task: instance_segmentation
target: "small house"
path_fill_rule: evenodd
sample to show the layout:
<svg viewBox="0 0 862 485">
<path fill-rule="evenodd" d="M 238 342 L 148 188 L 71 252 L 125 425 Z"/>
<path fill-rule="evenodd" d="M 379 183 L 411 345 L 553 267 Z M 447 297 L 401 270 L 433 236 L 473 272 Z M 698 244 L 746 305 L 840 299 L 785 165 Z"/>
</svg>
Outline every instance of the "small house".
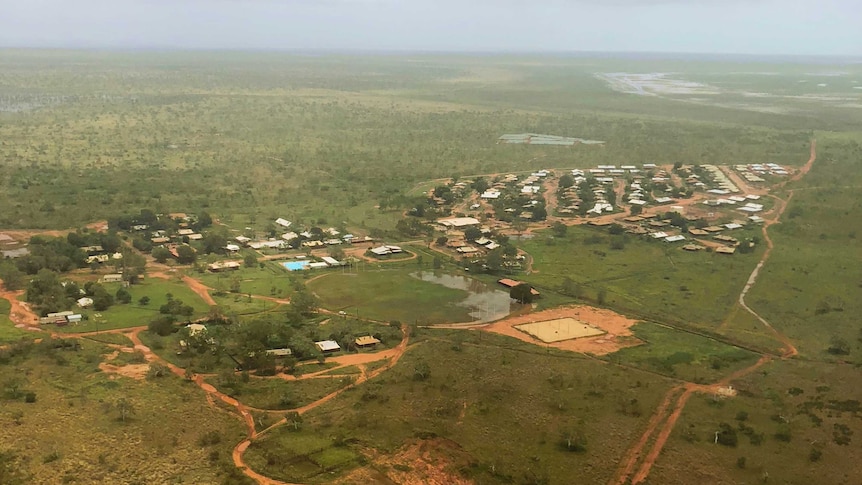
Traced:
<svg viewBox="0 0 862 485">
<path fill-rule="evenodd" d="M 371 336 L 363 336 L 356 338 L 354 342 L 356 346 L 361 348 L 368 347 L 373 347 L 380 343 L 380 340 Z"/>
<path fill-rule="evenodd" d="M 282 358 L 287 357 L 292 355 L 292 350 L 289 348 L 282 348 L 280 349 L 272 349 L 266 350 L 266 354 L 273 356 L 276 358 Z"/>
<path fill-rule="evenodd" d="M 315 342 L 315 346 L 322 352 L 325 353 L 336 352 L 342 349 L 341 348 L 340 345 L 336 342 L 332 340 L 326 340 L 322 341 Z"/>
<path fill-rule="evenodd" d="M 101 278 L 101 282 L 104 283 L 119 283 L 123 281 L 123 275 L 121 274 L 106 274 Z"/>
</svg>

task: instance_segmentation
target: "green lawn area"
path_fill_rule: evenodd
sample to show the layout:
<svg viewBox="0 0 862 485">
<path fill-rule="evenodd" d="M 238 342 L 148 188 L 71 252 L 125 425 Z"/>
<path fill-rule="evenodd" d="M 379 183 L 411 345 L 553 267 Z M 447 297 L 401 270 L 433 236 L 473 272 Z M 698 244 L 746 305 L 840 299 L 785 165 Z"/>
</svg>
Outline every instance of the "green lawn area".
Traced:
<svg viewBox="0 0 862 485">
<path fill-rule="evenodd" d="M 749 254 L 724 255 L 708 252 L 688 252 L 680 249 L 681 245 L 652 240 L 647 236 L 610 236 L 604 228 L 572 226 L 564 238 L 550 238 L 550 232 L 542 232 L 532 239 L 523 241 L 518 245 L 534 257 L 533 273 L 521 278 L 541 288 L 560 290 L 565 278 L 569 278 L 581 287 L 585 298 L 627 313 L 658 321 L 690 325 L 712 330 L 720 324 L 736 300 L 750 273 L 760 257 L 762 247 Z M 733 231 L 733 236 L 741 239 L 758 233 L 758 228 Z M 624 237 L 624 249 L 618 250 L 609 248 L 613 237 Z M 598 294 L 605 292 L 604 303 Z"/>
<path fill-rule="evenodd" d="M 293 290 L 288 273 L 274 262 L 265 262 L 263 269 L 258 266 L 251 268 L 243 267 L 235 271 L 216 273 L 208 272 L 191 275 L 213 289 L 226 292 L 231 290 L 234 281 L 239 280 L 239 293 L 246 294 L 261 295 L 271 297 L 288 299 Z"/>
<path fill-rule="evenodd" d="M 228 315 L 234 313 L 241 316 L 245 316 L 258 314 L 275 310 L 280 305 L 276 302 L 255 298 L 249 298 L 247 294 L 242 294 L 226 293 L 224 294 L 213 294 L 211 295 L 218 305 L 223 308 Z"/>
<path fill-rule="evenodd" d="M 259 409 L 287 410 L 301 407 L 315 401 L 352 383 L 353 378 L 348 376 L 329 378 L 312 378 L 300 380 L 287 381 L 277 377 L 259 378 L 252 377 L 246 382 L 239 378 L 233 380 L 226 385 L 221 377 L 207 378 L 208 382 L 227 394 L 240 400 L 245 404 Z"/>
<path fill-rule="evenodd" d="M 343 310 L 352 315 L 384 321 L 396 320 L 424 324 L 467 321 L 471 319 L 468 308 L 456 305 L 469 295 L 466 291 L 449 288 L 420 280 L 410 275 L 411 271 L 400 269 L 389 270 L 385 269 L 352 274 L 332 273 L 308 283 L 308 287 L 319 296 L 323 307 L 332 310 Z"/>
<path fill-rule="evenodd" d="M 100 312 L 90 309 L 81 312 L 89 318 L 76 325 L 70 325 L 63 327 L 56 327 L 59 332 L 83 332 L 140 326 L 147 325 L 151 320 L 160 316 L 159 308 L 167 302 L 167 293 L 171 294 L 175 300 L 181 300 L 185 305 L 190 305 L 195 309 L 195 313 L 189 318 L 194 319 L 205 315 L 210 307 L 195 293 L 183 283 L 155 278 L 149 278 L 144 283 L 131 286 L 127 289 L 133 298 L 130 304 L 115 304 L 106 310 Z M 114 294 L 121 286 L 117 284 L 104 284 L 109 293 Z M 151 301 L 146 305 L 140 305 L 139 300 L 144 296 L 149 297 Z"/>
<path fill-rule="evenodd" d="M 279 430 L 287 430 L 279 433 L 271 433 L 254 442 L 254 451 L 250 450 L 245 456 L 249 465 L 256 470 L 265 469 L 275 478 L 295 483 L 328 483 L 334 475 L 359 463 L 360 454 L 345 446 L 339 446 L 327 435 L 322 435 L 302 430 L 294 430 L 288 425 Z"/>
<path fill-rule="evenodd" d="M 714 382 L 738 369 L 752 364 L 758 359 L 758 355 L 752 352 L 725 344 L 711 339 L 649 322 L 640 322 L 631 329 L 637 337 L 645 342 L 643 345 L 622 349 L 606 357 L 611 361 L 633 366 L 694 382 Z"/>
</svg>

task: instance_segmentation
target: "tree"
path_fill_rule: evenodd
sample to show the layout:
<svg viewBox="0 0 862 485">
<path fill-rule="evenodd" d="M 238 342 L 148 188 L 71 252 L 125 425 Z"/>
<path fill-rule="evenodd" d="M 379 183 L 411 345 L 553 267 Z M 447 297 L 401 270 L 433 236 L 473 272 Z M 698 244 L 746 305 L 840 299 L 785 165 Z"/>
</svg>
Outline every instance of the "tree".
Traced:
<svg viewBox="0 0 862 485">
<path fill-rule="evenodd" d="M 486 257 L 485 264 L 489 272 L 495 272 L 500 271 L 503 267 L 504 260 L 502 248 L 496 248 L 488 253 Z"/>
<path fill-rule="evenodd" d="M 510 289 L 510 298 L 515 300 L 522 304 L 529 304 L 533 302 L 534 297 L 531 285 L 524 283 L 515 286 Z"/>
<path fill-rule="evenodd" d="M 607 299 L 607 293 L 606 289 L 603 288 L 598 291 L 597 296 L 597 303 L 600 305 L 606 304 L 605 303 Z"/>
<path fill-rule="evenodd" d="M 715 438 L 715 442 L 722 445 L 730 447 L 737 447 L 738 439 L 736 431 L 732 426 L 727 423 L 720 423 L 719 429 L 716 433 Z"/>
<path fill-rule="evenodd" d="M 306 288 L 302 286 L 291 298 L 290 305 L 295 311 L 301 315 L 310 315 L 316 313 L 319 306 L 319 299 Z"/>
<path fill-rule="evenodd" d="M 167 259 L 171 257 L 170 251 L 166 248 L 162 246 L 157 247 L 153 248 L 151 254 L 156 261 L 163 264 L 167 261 Z"/>
<path fill-rule="evenodd" d="M 846 340 L 842 338 L 837 336 L 833 336 L 830 341 L 829 346 L 827 350 L 830 354 L 837 355 L 846 355 L 850 354 L 850 344 Z"/>
<path fill-rule="evenodd" d="M 195 251 L 191 246 L 185 245 L 181 245 L 177 247 L 177 259 L 180 264 L 192 264 L 196 261 L 197 255 Z"/>
<path fill-rule="evenodd" d="M 141 306 L 147 306 L 150 302 L 150 297 L 148 296 L 143 296 L 138 300 L 138 304 Z"/>
<path fill-rule="evenodd" d="M 215 253 L 222 253 L 227 243 L 227 238 L 221 231 L 213 230 L 207 233 L 202 242 L 203 244 L 203 251 L 208 254 Z"/>
<path fill-rule="evenodd" d="M 175 329 L 173 317 L 169 316 L 163 316 L 151 321 L 148 325 L 148 331 L 156 334 L 160 336 L 167 336 L 173 333 Z"/>
<path fill-rule="evenodd" d="M 414 366 L 414 372 L 413 376 L 414 380 L 426 380 L 430 375 L 431 369 L 428 363 L 423 360 L 418 362 Z"/>
<path fill-rule="evenodd" d="M 472 226 L 464 230 L 465 239 L 472 242 L 482 237 L 482 231 L 478 227 Z"/>
<path fill-rule="evenodd" d="M 202 229 L 212 226 L 213 222 L 212 218 L 206 211 L 201 211 L 198 216 L 196 224 L 194 225 L 195 229 L 199 231 Z"/>
<path fill-rule="evenodd" d="M 574 176 L 570 173 L 566 173 L 560 177 L 558 184 L 559 188 L 563 189 L 568 188 L 573 186 L 575 182 Z"/>
<path fill-rule="evenodd" d="M 448 237 L 444 236 L 441 236 L 436 239 L 435 243 L 437 246 L 441 246 L 441 247 L 446 245 L 448 241 Z"/>
<path fill-rule="evenodd" d="M 563 238 L 567 235 L 568 226 L 567 226 L 561 222 L 557 221 L 552 225 L 552 230 L 555 236 L 559 238 Z"/>
<path fill-rule="evenodd" d="M 640 215 L 643 211 L 643 207 L 640 205 L 632 205 L 630 208 L 630 213 L 633 217 L 634 216 Z"/>
<path fill-rule="evenodd" d="M 98 311 L 102 311 L 107 310 L 110 306 L 114 304 L 114 297 L 101 285 L 97 284 L 93 286 L 92 294 L 93 304 L 93 308 Z M 131 298 L 129 294 L 129 299 Z"/>
<path fill-rule="evenodd" d="M 582 296 L 582 290 L 580 286 L 574 281 L 570 277 L 565 277 L 560 290 L 564 295 L 572 297 L 579 298 Z"/>
<path fill-rule="evenodd" d="M 23 288 L 25 281 L 25 274 L 18 269 L 15 265 L 11 263 L 0 262 L 0 279 L 2 279 L 3 285 L 7 290 L 14 291 Z"/>
<path fill-rule="evenodd" d="M 473 189 L 480 194 L 485 192 L 489 188 L 489 184 L 486 179 L 482 177 L 478 177 L 472 184 Z"/>
<path fill-rule="evenodd" d="M 127 418 L 135 414 L 135 410 L 133 405 L 131 401 L 124 397 L 117 399 L 114 405 L 119 415 L 121 422 L 125 423 Z"/>
<path fill-rule="evenodd" d="M 127 304 L 131 302 L 132 298 L 131 294 L 124 288 L 120 287 L 117 291 L 115 295 L 116 301 L 122 304 Z"/>
<path fill-rule="evenodd" d="M 547 210 L 543 202 L 533 207 L 532 210 L 533 221 L 542 221 L 546 219 L 548 214 L 547 215 Z"/>
</svg>

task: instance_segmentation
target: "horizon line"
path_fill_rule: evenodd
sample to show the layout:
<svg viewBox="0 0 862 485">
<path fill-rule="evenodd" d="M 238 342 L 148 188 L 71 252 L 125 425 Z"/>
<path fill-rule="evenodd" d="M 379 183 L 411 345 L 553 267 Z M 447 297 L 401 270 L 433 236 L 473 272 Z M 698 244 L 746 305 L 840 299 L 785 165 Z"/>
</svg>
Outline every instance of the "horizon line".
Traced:
<svg viewBox="0 0 862 485">
<path fill-rule="evenodd" d="M 306 53 L 330 54 L 439 55 L 580 55 L 588 56 L 601 55 L 699 56 L 796 59 L 831 59 L 862 62 L 862 54 L 804 54 L 685 51 L 619 50 L 508 49 L 435 49 L 413 48 L 409 49 L 387 48 L 353 48 L 349 47 L 329 48 L 303 47 L 201 47 L 179 46 L 81 46 L 66 47 L 50 46 L 4 45 L 0 44 L 0 51 L 18 50 L 41 51 L 96 52 L 177 52 L 284 53 L 302 54 Z"/>
</svg>

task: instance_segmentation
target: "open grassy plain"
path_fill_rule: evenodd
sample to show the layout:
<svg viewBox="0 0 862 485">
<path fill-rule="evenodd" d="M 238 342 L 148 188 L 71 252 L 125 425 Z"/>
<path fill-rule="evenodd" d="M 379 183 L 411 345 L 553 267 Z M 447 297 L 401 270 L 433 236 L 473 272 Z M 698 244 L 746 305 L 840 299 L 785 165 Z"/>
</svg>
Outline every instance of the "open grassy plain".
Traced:
<svg viewBox="0 0 862 485">
<path fill-rule="evenodd" d="M 456 443 L 457 461 L 442 464 L 453 477 L 483 483 L 542 481 L 548 483 L 568 483 L 575 469 L 585 483 L 602 483 L 612 476 L 617 458 L 647 420 L 649 413 L 669 386 L 663 379 L 650 373 L 613 367 L 577 354 L 545 349 L 493 334 L 422 329 L 416 343 L 391 371 L 362 387 L 351 389 L 335 400 L 305 414 L 299 433 L 289 426 L 272 431 L 253 444 L 248 453 L 249 462 L 261 467 L 255 469 L 283 480 L 302 480 L 306 483 L 327 483 L 335 478 L 318 469 L 316 474 L 285 468 L 280 461 L 267 462 L 267 456 L 282 456 L 278 450 L 291 449 L 287 456 L 312 459 L 325 442 L 306 443 L 308 436 L 326 437 L 349 453 L 395 454 L 403 445 L 436 437 Z M 397 463 L 401 467 L 418 467 L 418 461 Z"/>
<path fill-rule="evenodd" d="M 113 349 L 91 341 L 81 341 L 82 349 L 55 347 L 55 341 L 46 340 L 42 344 L 18 347 L 2 356 L 2 383 L 3 387 L 0 435 L 4 450 L 13 450 L 18 457 L 18 467 L 24 470 L 29 483 L 176 483 L 180 482 L 209 483 L 242 483 L 242 474 L 237 475 L 230 462 L 231 449 L 243 435 L 242 423 L 223 408 L 209 406 L 202 392 L 174 375 L 140 380 L 102 372 L 98 366 Z"/>
<path fill-rule="evenodd" d="M 607 229 L 584 226 L 570 227 L 565 237 L 554 237 L 550 231 L 538 233 L 534 238 L 524 241 L 520 246 L 532 256 L 534 273 L 522 278 L 542 289 L 561 290 L 567 277 L 580 287 L 583 297 L 592 301 L 599 301 L 599 293 L 604 292 L 601 303 L 637 315 L 663 322 L 672 322 L 712 330 L 722 322 L 762 254 L 762 247 L 749 254 L 736 254 L 732 257 L 712 252 L 689 252 L 681 250 L 679 244 L 670 244 L 643 236 L 626 235 L 616 236 L 609 235 Z M 743 238 L 758 234 L 758 227 L 751 227 L 734 233 L 734 237 Z M 624 243 L 622 249 L 611 249 L 611 242 L 620 240 Z"/>
</svg>

